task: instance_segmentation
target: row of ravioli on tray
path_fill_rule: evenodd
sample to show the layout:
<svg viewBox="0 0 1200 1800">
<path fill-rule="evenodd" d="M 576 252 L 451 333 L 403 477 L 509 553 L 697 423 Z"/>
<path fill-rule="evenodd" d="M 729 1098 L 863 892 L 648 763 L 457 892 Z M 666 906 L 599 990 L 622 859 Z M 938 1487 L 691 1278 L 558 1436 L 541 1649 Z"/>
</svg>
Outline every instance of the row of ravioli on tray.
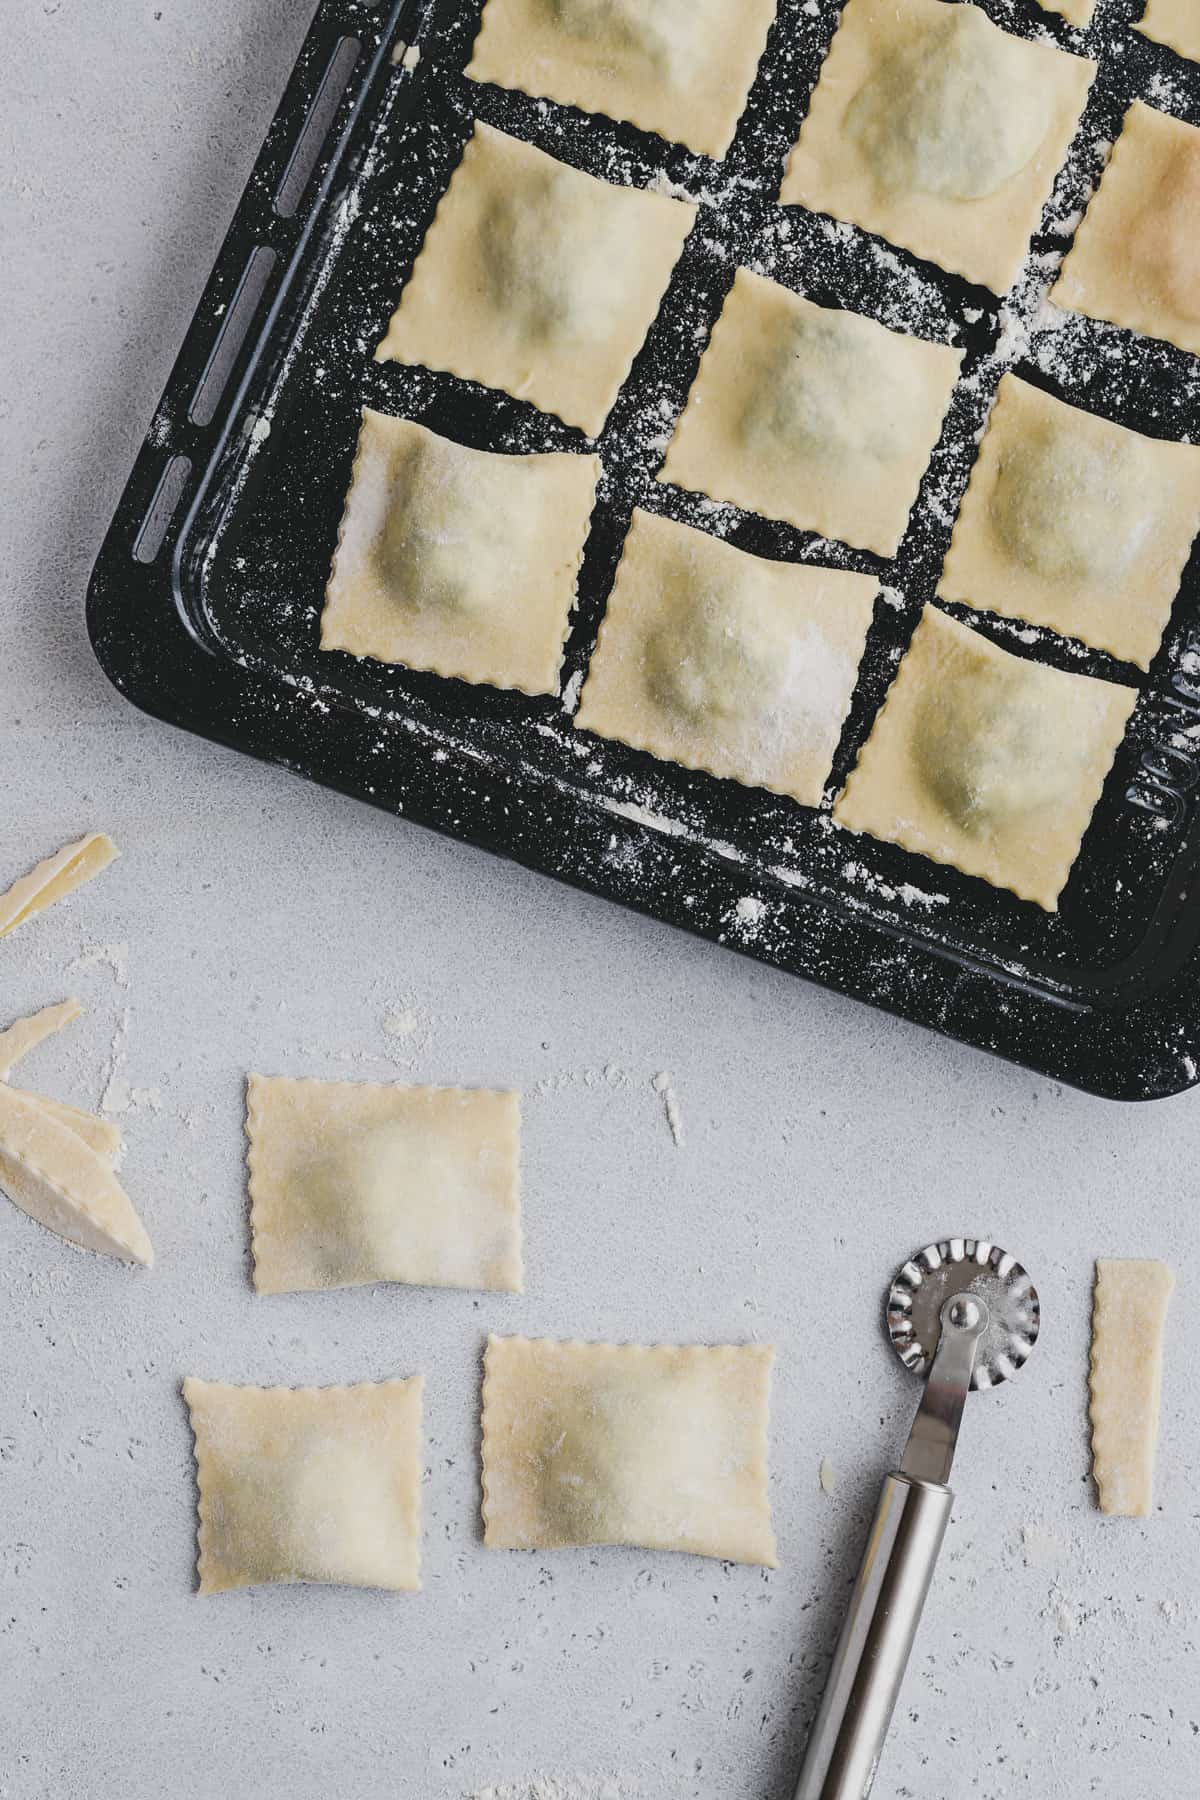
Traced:
<svg viewBox="0 0 1200 1800">
<path fill-rule="evenodd" d="M 1083 55 L 1001 30 L 976 5 L 935 0 L 847 0 L 788 163 L 779 198 L 862 229 L 1000 296 L 1016 282 L 1077 128 L 1098 65 Z M 684 766 L 820 806 L 855 690 L 880 582 L 875 575 L 753 556 L 704 529 L 636 508 L 573 721 L 578 728 Z M 662 303 L 698 208 L 671 193 L 614 185 L 478 120 L 431 223 L 375 358 L 434 369 L 520 398 L 597 440 Z M 502 455 L 456 443 L 411 420 L 365 408 L 321 623 L 321 648 L 537 695 L 556 694 L 605 448 Z M 959 380 L 963 352 L 803 295 L 739 266 L 666 449 L 657 481 L 888 560 L 898 552 Z M 832 815 L 835 823 L 957 868 L 1054 911 L 1137 701 L 1136 687 L 1019 656 L 929 604 Z M 1064 635 L 1148 671 L 1165 632 L 1200 525 L 1200 446 L 1148 436 L 1051 395 L 1010 371 L 1001 378 L 938 581 L 937 598 Z M 728 150 L 775 13 L 775 0 L 630 7 L 621 0 L 487 0 L 465 84 L 489 82 L 634 123 L 715 158 Z M 1051 293 L 1054 304 L 1200 354 L 1200 129 L 1135 99 Z M 1200 60 L 1200 16 L 1177 0 L 1152 0 L 1139 29 Z M 1065 0 L 1056 10 L 1077 26 L 1091 18 L 1090 0 Z"/>
</svg>

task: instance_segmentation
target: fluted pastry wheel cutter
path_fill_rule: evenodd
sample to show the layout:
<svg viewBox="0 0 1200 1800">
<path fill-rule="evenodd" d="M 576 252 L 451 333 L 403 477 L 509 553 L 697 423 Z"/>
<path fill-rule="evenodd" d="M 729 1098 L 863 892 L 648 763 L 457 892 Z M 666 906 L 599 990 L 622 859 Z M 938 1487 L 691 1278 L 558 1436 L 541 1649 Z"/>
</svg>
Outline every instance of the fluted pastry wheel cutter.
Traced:
<svg viewBox="0 0 1200 1800">
<path fill-rule="evenodd" d="M 1036 1289 L 1018 1261 L 988 1241 L 952 1238 L 926 1247 L 902 1266 L 887 1295 L 886 1324 L 893 1345 L 906 1367 L 925 1376 L 925 1388 L 899 1469 L 886 1477 L 819 1711 L 811 1731 L 795 1800 L 865 1800 L 871 1789 L 953 1503 L 948 1482 L 967 1392 L 997 1386 L 1023 1365 L 1039 1335 L 1040 1307 Z"/>
</svg>

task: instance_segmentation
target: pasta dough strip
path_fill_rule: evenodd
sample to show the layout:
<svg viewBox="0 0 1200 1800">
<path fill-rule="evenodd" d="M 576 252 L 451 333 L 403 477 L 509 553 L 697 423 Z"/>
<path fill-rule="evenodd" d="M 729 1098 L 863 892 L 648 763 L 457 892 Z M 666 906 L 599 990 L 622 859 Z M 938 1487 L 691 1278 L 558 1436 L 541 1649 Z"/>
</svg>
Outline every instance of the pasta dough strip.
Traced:
<svg viewBox="0 0 1200 1800">
<path fill-rule="evenodd" d="M 91 833 L 44 860 L 0 897 L 0 937 L 6 936 L 24 922 L 63 898 L 100 873 L 119 853 L 109 836 L 102 833 Z"/>
<path fill-rule="evenodd" d="M 1090 1376 L 1090 1414 L 1092 1427 L 1093 1469 L 1101 1511 L 1111 1515 L 1146 1516 L 1152 1512 L 1152 1492 L 1162 1375 L 1163 1338 L 1167 1309 L 1175 1281 L 1170 1267 L 1159 1260 L 1098 1260 L 1096 1267 Z"/>
<path fill-rule="evenodd" d="M 0 1084 L 0 1185 L 18 1207 L 66 1240 L 82 1248 L 151 1266 L 154 1253 L 146 1230 L 104 1156 L 85 1142 L 79 1131 L 46 1108 L 36 1098 Z"/>
</svg>

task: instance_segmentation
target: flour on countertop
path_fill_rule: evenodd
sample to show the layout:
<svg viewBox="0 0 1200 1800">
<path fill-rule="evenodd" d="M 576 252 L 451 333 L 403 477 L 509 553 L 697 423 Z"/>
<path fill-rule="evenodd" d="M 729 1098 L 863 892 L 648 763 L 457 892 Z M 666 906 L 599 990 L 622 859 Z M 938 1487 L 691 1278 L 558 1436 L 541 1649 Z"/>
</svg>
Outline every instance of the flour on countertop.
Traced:
<svg viewBox="0 0 1200 1800">
<path fill-rule="evenodd" d="M 643 1791 L 625 1777 L 568 1775 L 558 1776 L 536 1774 L 519 1782 L 488 1786 L 474 1791 L 463 1800 L 632 1800 Z"/>
<path fill-rule="evenodd" d="M 122 987 L 128 987 L 129 944 L 125 941 L 90 946 L 73 959 L 67 966 L 68 972 L 106 966 L 111 971 L 117 984 Z"/>
<path fill-rule="evenodd" d="M 676 1146 L 681 1145 L 683 1136 L 682 1117 L 670 1075 L 665 1071 L 661 1071 L 653 1076 L 651 1083 L 654 1090 L 662 1099 L 665 1118 Z"/>
</svg>

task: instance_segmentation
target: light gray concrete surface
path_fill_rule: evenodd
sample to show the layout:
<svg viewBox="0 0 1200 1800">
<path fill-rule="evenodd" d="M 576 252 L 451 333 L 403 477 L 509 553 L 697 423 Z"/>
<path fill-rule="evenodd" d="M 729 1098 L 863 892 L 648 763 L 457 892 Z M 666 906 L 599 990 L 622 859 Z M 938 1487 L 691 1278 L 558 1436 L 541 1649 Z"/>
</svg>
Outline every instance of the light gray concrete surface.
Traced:
<svg viewBox="0 0 1200 1800">
<path fill-rule="evenodd" d="M 89 656 L 81 607 L 91 560 L 307 23 L 305 0 L 9 0 L 4 29 L 0 587 L 0 885 L 86 827 L 110 828 L 125 855 L 101 880 L 0 947 L 0 1010 L 6 1018 L 76 991 L 88 1017 L 29 1063 L 30 1081 L 82 1104 L 128 1103 L 126 1179 L 159 1250 L 152 1275 L 75 1253 L 12 1209 L 0 1211 L 0 1795 L 12 1800 L 147 1800 L 244 1794 L 282 1800 L 440 1800 L 485 1793 L 511 1800 L 787 1800 L 876 1481 L 901 1441 L 916 1394 L 879 1339 L 879 1296 L 898 1259 L 927 1238 L 956 1229 L 989 1232 L 1027 1260 L 1046 1304 L 1044 1341 L 1020 1383 L 970 1405 L 950 1540 L 877 1789 L 881 1799 L 1193 1800 L 1200 1788 L 1200 1512 L 1195 1099 L 1125 1109 L 1087 1099 L 142 719 L 110 690 Z M 486 1328 L 624 1339 L 775 1341 L 772 1493 L 782 1559 L 776 1574 L 624 1549 L 549 1556 L 485 1553 L 478 1534 L 477 1423 L 480 1345 Z M 242 1079 L 246 1070 L 514 1084 L 524 1089 L 528 1294 L 518 1299 L 386 1289 L 256 1300 L 248 1283 L 241 1125 Z M 417 1370 L 427 1373 L 424 1591 L 418 1596 L 271 1587 L 202 1601 L 193 1596 L 194 1488 L 180 1377 L 322 1384 Z M 1096 1254 L 1164 1255 L 1176 1263 L 1156 1515 L 1144 1523 L 1101 1520 L 1089 1490 L 1085 1390 L 1091 1263 Z M 651 1080 L 669 1070 L 684 1126 L 676 1147 Z M 386 1014 L 415 1014 L 409 1037 L 388 1037 Z M 817 1485 L 823 1456 L 837 1473 L 831 1497 Z"/>
</svg>

